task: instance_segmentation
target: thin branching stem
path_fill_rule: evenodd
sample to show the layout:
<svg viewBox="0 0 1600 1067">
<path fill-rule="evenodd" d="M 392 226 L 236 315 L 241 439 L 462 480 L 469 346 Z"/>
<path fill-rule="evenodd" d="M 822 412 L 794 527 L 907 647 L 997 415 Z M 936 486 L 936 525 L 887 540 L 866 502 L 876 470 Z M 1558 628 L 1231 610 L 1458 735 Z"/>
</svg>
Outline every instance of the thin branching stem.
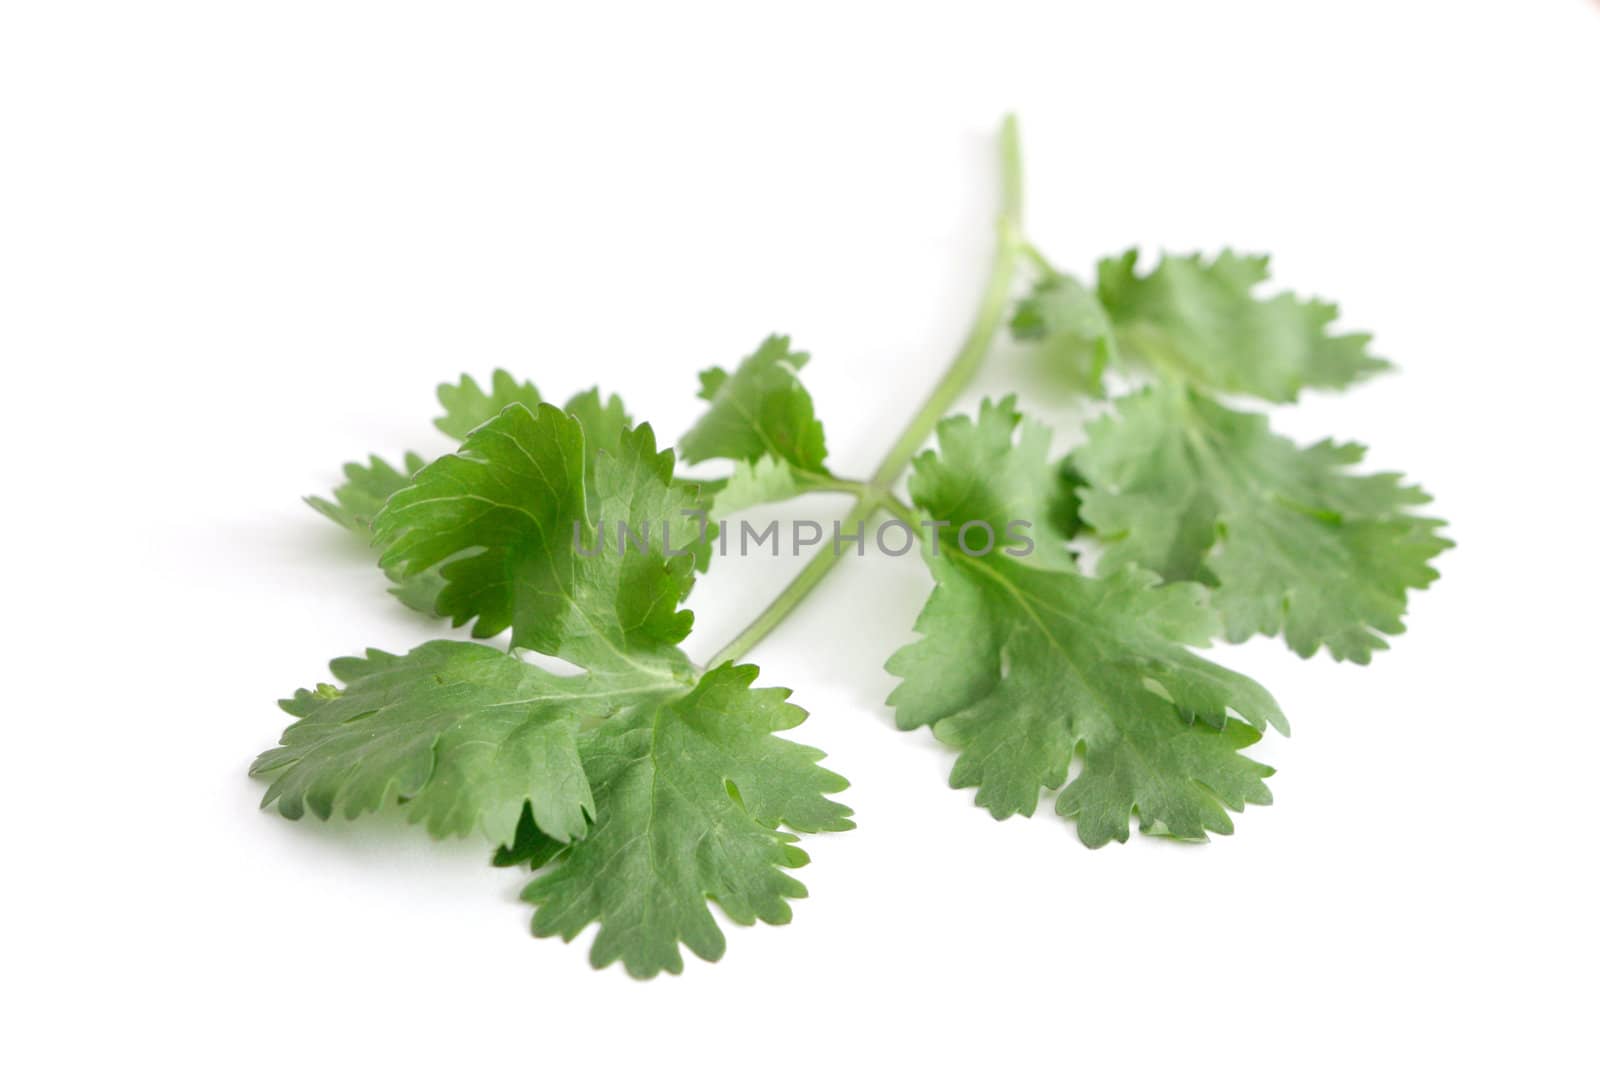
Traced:
<svg viewBox="0 0 1600 1067">
<path fill-rule="evenodd" d="M 857 501 L 840 525 L 851 530 L 886 507 L 903 519 L 911 510 L 894 496 L 891 489 L 951 406 L 970 385 L 1002 325 L 1013 288 L 1019 259 L 1028 249 L 1021 232 L 1022 176 L 1020 146 L 1015 116 L 1007 116 L 999 133 L 1001 200 L 993 259 L 974 320 L 960 348 L 922 405 L 918 408 L 866 483 L 836 478 L 827 488 L 856 493 Z M 711 667 L 741 659 L 772 631 L 812 592 L 842 556 L 830 546 L 819 550 L 802 570 L 756 618 L 708 661 Z"/>
</svg>

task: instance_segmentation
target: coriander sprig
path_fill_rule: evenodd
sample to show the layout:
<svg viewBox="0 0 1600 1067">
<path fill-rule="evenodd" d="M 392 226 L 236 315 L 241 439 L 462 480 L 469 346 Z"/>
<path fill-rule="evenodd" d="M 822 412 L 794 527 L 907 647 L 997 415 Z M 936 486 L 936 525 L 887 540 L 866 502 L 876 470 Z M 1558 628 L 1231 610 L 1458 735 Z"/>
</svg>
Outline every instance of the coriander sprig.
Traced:
<svg viewBox="0 0 1600 1067">
<path fill-rule="evenodd" d="M 470 376 L 440 387 L 438 428 L 460 445 L 438 458 L 347 465 L 347 482 L 313 507 L 374 541 L 397 597 L 481 640 L 432 640 L 401 656 L 375 650 L 332 662 L 333 679 L 280 702 L 295 721 L 252 770 L 272 779 L 263 802 L 287 817 L 361 814 L 394 804 L 436 836 L 482 834 L 500 865 L 527 865 L 534 933 L 572 938 L 598 924 L 591 960 L 643 977 L 682 970 L 681 946 L 714 961 L 725 946 L 708 901 L 736 923 L 785 923 L 804 887 L 787 872 L 806 863 L 797 835 L 851 829 L 850 811 L 830 798 L 847 784 L 818 763 L 823 754 L 779 736 L 806 717 L 782 688 L 753 688 L 759 670 L 742 662 L 830 573 L 842 553 L 830 543 L 704 667 L 680 649 L 695 620 L 681 605 L 715 557 L 709 532 L 752 505 L 823 491 L 856 498 L 840 526 L 856 529 L 883 513 L 917 539 L 935 584 L 910 642 L 887 663 L 900 682 L 889 699 L 901 729 L 927 727 L 958 752 L 950 780 L 998 818 L 1032 814 L 1045 794 L 1091 848 L 1141 831 L 1192 840 L 1232 831 L 1232 814 L 1270 801 L 1269 768 L 1244 753 L 1269 728 L 1288 733 L 1286 716 L 1262 686 L 1195 653 L 1212 639 L 1281 633 L 1294 651 L 1365 662 L 1399 631 L 1409 592 L 1432 582 L 1442 523 L 1415 513 L 1429 498 L 1396 475 L 1357 473 L 1361 447 L 1325 442 L 1302 448 L 1228 402 L 1236 396 L 1291 403 L 1304 389 L 1340 389 L 1386 369 L 1366 335 L 1334 332 L 1335 306 L 1286 294 L 1263 296 L 1265 256 L 1111 256 L 1088 282 L 1059 271 L 1023 234 L 1021 157 L 1014 119 L 1000 129 L 1000 201 L 994 252 L 973 323 L 953 359 L 870 476 L 852 479 L 829 468 L 825 432 L 799 374 L 809 357 L 775 335 L 732 369 L 701 374 L 706 412 L 672 450 L 597 389 L 552 406 L 533 384 L 497 370 L 485 390 Z M 1072 388 L 1112 402 L 1069 456 L 1052 455 L 1049 430 L 1021 412 L 1016 397 L 983 401 L 976 416 L 949 416 L 1008 322 L 1013 336 Z M 727 478 L 686 478 L 678 461 L 732 460 Z M 523 659 L 523 649 L 566 661 L 577 673 L 557 675 Z M 1084 543 L 1098 547 L 1093 575 L 1079 565 Z M 507 633 L 510 651 L 481 642 Z"/>
</svg>

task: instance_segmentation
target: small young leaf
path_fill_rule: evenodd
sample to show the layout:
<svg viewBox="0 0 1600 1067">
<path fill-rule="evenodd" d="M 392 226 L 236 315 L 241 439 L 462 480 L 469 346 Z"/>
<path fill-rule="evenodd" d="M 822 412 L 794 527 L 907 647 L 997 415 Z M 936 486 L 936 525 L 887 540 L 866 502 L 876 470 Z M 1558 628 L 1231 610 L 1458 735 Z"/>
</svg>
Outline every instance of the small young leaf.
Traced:
<svg viewBox="0 0 1600 1067">
<path fill-rule="evenodd" d="M 713 522 L 760 505 L 782 501 L 811 492 L 843 492 L 839 483 L 829 475 L 800 470 L 783 460 L 772 456 L 764 456 L 754 461 L 738 461 L 728 479 L 715 483 L 702 483 L 702 493 L 713 500 L 709 515 Z"/>
<path fill-rule="evenodd" d="M 715 490 L 710 518 L 715 521 L 759 505 L 787 500 L 806 492 L 805 486 L 789 463 L 769 455 L 753 461 L 739 461 L 730 477 Z"/>
<path fill-rule="evenodd" d="M 1117 361 L 1117 348 L 1112 321 L 1096 296 L 1075 279 L 1067 275 L 1050 272 L 1038 281 L 1029 297 L 1019 303 L 1010 324 L 1013 338 L 1038 345 L 1045 360 L 1065 384 L 1086 395 L 1101 397 L 1104 393 L 1104 376 L 1108 367 Z"/>
<path fill-rule="evenodd" d="M 687 463 L 719 457 L 752 462 L 769 455 L 785 461 L 800 471 L 824 473 L 827 452 L 822 425 L 815 417 L 811 397 L 799 380 L 798 372 L 809 359 L 808 354 L 791 351 L 788 337 L 770 336 L 755 353 L 745 358 L 732 374 L 716 367 L 701 373 L 701 394 L 712 406 L 679 441 L 679 450 Z"/>
</svg>

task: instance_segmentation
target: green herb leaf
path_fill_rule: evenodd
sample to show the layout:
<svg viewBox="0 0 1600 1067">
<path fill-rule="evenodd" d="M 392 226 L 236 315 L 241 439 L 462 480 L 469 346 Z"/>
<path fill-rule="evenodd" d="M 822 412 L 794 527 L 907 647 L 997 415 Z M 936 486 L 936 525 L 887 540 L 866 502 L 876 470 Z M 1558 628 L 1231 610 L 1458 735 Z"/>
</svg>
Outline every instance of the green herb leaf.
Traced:
<svg viewBox="0 0 1600 1067">
<path fill-rule="evenodd" d="M 1081 473 L 1070 456 L 1061 460 L 1056 467 L 1056 478 L 1047 514 L 1049 525 L 1063 541 L 1070 541 L 1084 530 L 1079 492 L 1086 484 Z"/>
<path fill-rule="evenodd" d="M 498 414 L 513 402 L 531 409 L 537 408 L 541 402 L 540 392 L 531 382 L 519 381 L 502 368 L 492 373 L 490 390 L 486 393 L 473 377 L 463 374 L 457 384 L 443 383 L 437 389 L 438 400 L 446 413 L 435 419 L 435 427 L 457 441 L 465 440 L 472 431 Z"/>
<path fill-rule="evenodd" d="M 713 500 L 709 518 L 714 522 L 757 506 L 783 501 L 811 492 L 843 492 L 849 489 L 830 475 L 799 470 L 785 461 L 769 455 L 754 461 L 739 461 L 728 478 L 717 483 L 702 483 L 702 493 Z"/>
<path fill-rule="evenodd" d="M 580 422 L 584 430 L 585 446 L 585 474 L 591 489 L 596 483 L 596 457 L 602 452 L 615 456 L 623 452 L 625 434 L 633 428 L 633 419 L 625 410 L 620 397 L 613 395 L 608 399 L 603 397 L 597 387 L 571 397 L 564 406 L 565 411 Z"/>
<path fill-rule="evenodd" d="M 1113 414 L 1090 426 L 1088 442 L 1074 454 L 1086 483 L 1081 514 L 1107 544 L 1101 570 L 1113 572 L 1132 562 L 1171 579 L 1195 579 L 1217 587 L 1213 599 L 1223 614 L 1228 640 L 1239 641 L 1255 633 L 1283 634 L 1290 647 L 1305 657 L 1325 645 L 1335 658 L 1367 662 L 1373 651 L 1388 647 L 1380 634 L 1400 634 L 1409 589 L 1422 589 L 1438 576 L 1428 562 L 1451 544 L 1437 532 L 1443 524 L 1412 512 L 1431 498 L 1393 473 L 1358 475 L 1348 473 L 1365 452 L 1360 446 L 1325 441 L 1305 449 L 1271 432 L 1265 416 L 1237 412 L 1178 386 L 1142 390 L 1119 401 Z"/>
<path fill-rule="evenodd" d="M 1037 344 L 1044 358 L 1065 384 L 1086 395 L 1103 396 L 1105 371 L 1117 361 L 1117 348 L 1112 320 L 1095 295 L 1069 275 L 1050 272 L 1038 281 L 1029 297 L 1019 302 L 1010 324 L 1013 338 Z"/>
<path fill-rule="evenodd" d="M 1014 558 L 1026 558 L 1030 565 L 1072 570 L 1073 560 L 1055 526 L 1060 517 L 1060 484 L 1048 457 L 1050 430 L 1036 421 L 1019 416 L 1014 396 L 997 401 L 983 400 L 977 419 L 962 417 L 944 419 L 938 427 L 940 454 L 925 453 L 915 460 L 910 486 L 914 502 L 936 520 L 950 523 L 939 532 L 953 551 L 961 551 L 962 528 L 970 523 L 979 525 L 967 539 L 969 549 L 983 554 L 984 525 L 995 532 L 995 549 Z"/>
<path fill-rule="evenodd" d="M 849 810 L 825 796 L 843 789 L 847 782 L 817 765 L 818 751 L 772 736 L 801 723 L 806 713 L 786 702 L 788 690 L 748 688 L 758 673 L 753 666 L 724 666 L 708 672 L 687 695 L 644 705 L 609 719 L 583 738 L 583 764 L 595 796 L 597 820 L 585 839 L 564 849 L 532 848 L 536 858 L 558 862 L 528 886 L 523 897 L 535 905 L 534 933 L 570 940 L 593 922 L 601 925 L 590 956 L 598 968 L 619 959 L 636 978 L 682 971 L 680 943 L 705 960 L 719 959 L 726 943 L 706 903 L 712 898 L 733 922 L 781 924 L 790 921 L 789 899 L 805 896 L 804 886 L 784 872 L 808 861 L 780 824 L 804 832 L 850 829 Z"/>
<path fill-rule="evenodd" d="M 903 730 L 931 724 L 939 738 L 962 749 L 952 774 L 952 787 L 977 787 L 977 802 L 999 818 L 1034 812 L 1041 790 L 1061 788 L 1080 749 L 1084 768 L 1057 798 L 1057 813 L 1076 817 L 1079 837 L 1091 847 L 1127 838 L 1132 814 L 1138 812 L 1142 829 L 1191 839 L 1232 830 L 1227 810 L 1271 802 L 1263 781 L 1271 770 L 1238 754 L 1269 723 L 1286 733 L 1287 723 L 1270 695 L 1250 679 L 1206 661 L 1182 646 L 1206 643 L 1218 626 L 1202 587 L 1187 583 L 1155 588 L 1156 576 L 1131 569 L 1101 580 L 998 553 L 979 557 L 958 551 L 926 552 L 937 585 L 916 625 L 923 639 L 896 652 L 887 669 L 904 680 L 889 698 Z M 1007 403 L 982 410 L 977 425 L 964 417 L 944 420 L 939 429 L 940 452 L 920 455 L 911 484 L 913 499 L 934 519 L 960 526 L 989 510 L 971 490 L 988 463 L 986 426 L 1014 418 Z M 1033 477 L 1044 494 L 1056 473 L 1040 461 Z M 1039 440 L 1044 429 L 1023 422 L 1021 438 Z"/>
<path fill-rule="evenodd" d="M 393 496 L 374 524 L 375 535 L 387 547 L 381 562 L 409 576 L 439 565 L 445 584 L 436 605 L 458 625 L 475 618 L 473 636 L 487 637 L 511 628 L 513 645 L 561 657 L 588 668 L 618 673 L 640 670 L 680 674 L 687 662 L 675 646 L 687 634 L 693 617 L 676 609 L 693 585 L 693 556 L 686 554 L 702 531 L 690 513 L 697 507 L 694 491 L 672 483 L 672 452 L 658 452 L 649 426 L 623 432 L 618 454 L 596 456 L 593 511 L 587 489 L 584 431 L 578 420 L 547 404 L 534 411 L 514 404 L 470 434 L 459 453 L 443 457 L 418 472 L 411 486 Z M 628 526 L 628 551 L 599 542 L 600 531 L 615 539 L 620 521 Z"/>
<path fill-rule="evenodd" d="M 1099 264 L 1097 296 L 1114 323 L 1119 350 L 1134 355 L 1164 376 L 1175 377 L 1215 392 L 1248 394 L 1279 402 L 1294 400 L 1302 388 L 1342 388 L 1388 368 L 1388 363 L 1369 354 L 1367 334 L 1332 334 L 1329 329 L 1339 313 L 1334 305 L 1283 293 L 1264 299 L 1253 292 L 1268 277 L 1268 258 L 1224 252 L 1209 261 L 1197 256 L 1163 256 L 1149 274 L 1138 274 L 1136 250 Z"/>
<path fill-rule="evenodd" d="M 805 492 L 806 487 L 790 464 L 773 456 L 764 456 L 754 461 L 740 461 L 729 478 L 715 489 L 711 520 L 715 521 L 759 505 L 791 499 Z"/>
<path fill-rule="evenodd" d="M 305 498 L 307 505 L 347 529 L 365 536 L 369 535 L 373 520 L 388 498 L 408 484 L 412 476 L 424 466 L 425 460 L 415 452 L 406 452 L 403 461 L 403 469 L 397 469 L 376 455 L 370 456 L 367 465 L 348 463 L 342 468 L 346 481 L 332 491 L 334 502 L 315 496 Z"/>
<path fill-rule="evenodd" d="M 753 666 L 721 666 L 690 684 L 647 675 L 558 677 L 498 650 L 470 643 L 435 640 L 399 657 L 375 650 L 331 665 L 343 685 L 299 691 L 282 705 L 298 717 L 278 746 L 257 758 L 251 773 L 273 778 L 262 803 L 295 820 L 308 810 L 325 820 L 337 812 L 351 818 L 393 803 L 437 837 L 481 832 L 499 846 L 495 862 L 555 866 L 528 886 L 524 897 L 536 905 L 534 932 L 570 939 L 594 921 L 602 925 L 592 956 L 596 967 L 621 959 L 636 977 L 681 971 L 680 942 L 707 960 L 719 959 L 725 943 L 707 904 L 712 898 L 735 923 L 789 921 L 788 899 L 805 896 L 804 886 L 783 872 L 807 860 L 780 825 L 806 833 L 851 829 L 850 810 L 827 797 L 847 787 L 845 780 L 818 765 L 819 751 L 774 736 L 806 718 L 784 689 L 749 689 L 758 672 Z"/>
<path fill-rule="evenodd" d="M 406 452 L 403 470 L 396 469 L 376 455 L 369 457 L 369 464 L 348 463 L 343 470 L 347 481 L 333 491 L 336 503 L 317 497 L 307 497 L 306 502 L 315 510 L 365 539 L 370 539 L 373 519 L 389 497 L 409 483 L 410 479 L 426 462 L 415 452 Z M 408 607 L 424 614 L 433 614 L 433 606 L 443 583 L 435 568 L 408 577 L 392 571 L 387 575 L 392 583 L 389 592 Z"/>
<path fill-rule="evenodd" d="M 463 375 L 458 384 L 440 384 L 437 395 L 446 413 L 434 421 L 439 429 L 458 441 L 463 441 L 475 430 L 515 402 L 534 411 L 541 403 L 539 390 L 530 382 L 517 380 L 503 369 L 493 372 L 491 389 L 487 394 L 470 375 Z M 594 457 L 601 451 L 617 454 L 621 449 L 622 435 L 634 425 L 618 396 L 603 397 L 598 388 L 590 388 L 571 397 L 562 408 L 583 425 L 586 451 L 586 473 L 592 485 L 594 474 Z"/>
<path fill-rule="evenodd" d="M 718 457 L 752 462 L 769 455 L 785 461 L 798 470 L 825 473 L 826 448 L 822 425 L 814 415 L 812 400 L 797 375 L 810 356 L 790 350 L 789 338 L 775 335 L 767 339 L 756 352 L 745 358 L 731 374 L 717 367 L 701 373 L 701 395 L 712 406 L 681 439 L 678 448 L 686 462 L 695 463 Z"/>
<path fill-rule="evenodd" d="M 536 870 L 551 862 L 566 850 L 568 843 L 553 838 L 539 830 L 530 807 L 525 807 L 517 825 L 514 837 L 511 843 L 498 846 L 492 860 L 493 865 L 499 867 L 528 866 Z"/>
<path fill-rule="evenodd" d="M 600 716 L 662 683 L 558 677 L 486 645 L 434 640 L 401 657 L 370 649 L 364 658 L 335 660 L 330 669 L 346 685 L 300 691 L 283 706 L 301 717 L 284 732 L 280 746 L 259 756 L 251 774 L 276 775 L 261 803 L 294 820 L 308 809 L 325 820 L 337 811 L 351 818 L 393 802 L 401 802 L 408 817 L 439 837 L 482 832 L 492 843 L 510 842 L 525 804 L 541 832 L 560 842 L 584 835 L 595 806 L 578 754 L 577 733 L 583 716 Z"/>
</svg>

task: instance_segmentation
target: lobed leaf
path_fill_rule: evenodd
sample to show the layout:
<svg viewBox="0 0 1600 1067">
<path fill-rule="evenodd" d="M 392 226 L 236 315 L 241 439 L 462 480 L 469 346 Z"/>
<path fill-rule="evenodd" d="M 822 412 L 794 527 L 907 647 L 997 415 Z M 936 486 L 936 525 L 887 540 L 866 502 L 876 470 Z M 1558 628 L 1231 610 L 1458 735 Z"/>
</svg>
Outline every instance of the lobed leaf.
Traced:
<svg viewBox="0 0 1600 1067">
<path fill-rule="evenodd" d="M 347 463 L 342 470 L 346 480 L 332 491 L 333 501 L 314 496 L 305 498 L 308 505 L 321 514 L 349 530 L 365 535 L 369 534 L 373 520 L 388 498 L 408 484 L 411 478 L 426 462 L 415 451 L 404 454 L 402 469 L 394 467 L 376 455 L 369 456 L 367 464 Z"/>
<path fill-rule="evenodd" d="M 1365 452 L 1360 446 L 1322 442 L 1305 449 L 1271 432 L 1265 416 L 1237 412 L 1181 386 L 1161 386 L 1122 397 L 1112 414 L 1094 424 L 1073 461 L 1088 484 L 1081 490 L 1083 518 L 1105 542 L 1102 572 L 1114 572 L 1131 563 L 1155 571 L 1168 580 L 1197 580 L 1213 586 L 1229 640 L 1240 641 L 1255 633 L 1282 634 L 1292 649 L 1306 657 L 1325 645 L 1335 658 L 1367 662 L 1373 651 L 1388 647 L 1380 635 L 1400 633 L 1409 590 L 1424 588 L 1438 576 L 1429 561 L 1451 544 L 1437 532 L 1443 523 L 1413 512 L 1431 498 L 1393 473 L 1358 475 L 1348 472 Z"/>
<path fill-rule="evenodd" d="M 811 397 L 797 376 L 810 357 L 805 353 L 791 351 L 788 337 L 773 335 L 731 373 L 716 367 L 701 373 L 701 395 L 711 406 L 681 439 L 678 448 L 686 462 L 697 463 L 716 457 L 754 462 L 767 455 L 786 462 L 799 471 L 825 473 L 826 447 L 822 425 L 815 416 Z"/>
<path fill-rule="evenodd" d="M 1017 340 L 1036 345 L 1049 365 L 1064 384 L 1085 395 L 1104 396 L 1104 379 L 1107 369 L 1118 362 L 1117 340 L 1111 318 L 1094 293 L 1070 276 L 1051 271 L 1037 282 L 1029 296 L 1018 303 L 1010 324 L 1012 335 Z"/>
<path fill-rule="evenodd" d="M 434 420 L 435 427 L 456 441 L 464 441 L 474 429 L 490 420 L 511 404 L 516 403 L 531 409 L 537 408 L 542 401 L 539 390 L 530 382 L 518 380 L 505 370 L 497 369 L 492 374 L 487 393 L 471 375 L 463 374 L 457 384 L 443 383 L 437 388 L 437 396 L 444 413 Z"/>
<path fill-rule="evenodd" d="M 687 694 L 643 705 L 608 720 L 583 738 L 583 764 L 596 796 L 597 818 L 587 838 L 563 849 L 527 850 L 553 866 L 528 886 L 523 897 L 535 906 L 534 933 L 570 940 L 593 922 L 600 926 L 590 957 L 598 968 L 620 959 L 635 978 L 682 971 L 680 943 L 707 961 L 721 958 L 726 942 L 707 904 L 710 899 L 736 924 L 784 924 L 792 917 L 788 900 L 806 895 L 804 886 L 785 872 L 808 862 L 781 825 L 805 832 L 850 829 L 849 809 L 827 798 L 848 783 L 817 765 L 820 752 L 773 736 L 802 722 L 805 713 L 787 702 L 788 690 L 748 688 L 757 675 L 755 667 L 726 665 L 710 671 Z"/>
<path fill-rule="evenodd" d="M 321 514 L 364 538 L 370 538 L 372 522 L 388 498 L 408 484 L 412 476 L 426 464 L 418 453 L 406 452 L 402 469 L 397 469 L 375 455 L 369 457 L 368 464 L 350 463 L 343 467 L 346 481 L 333 490 L 334 502 L 318 497 L 306 497 L 306 503 Z M 434 569 L 406 577 L 394 572 L 387 574 L 393 584 L 389 591 L 406 606 L 425 614 L 433 614 L 433 606 L 442 583 Z"/>
<path fill-rule="evenodd" d="M 381 563 L 409 576 L 438 566 L 444 583 L 436 608 L 459 625 L 474 619 L 473 636 L 488 637 L 510 628 L 512 643 L 601 671 L 681 673 L 688 663 L 675 647 L 687 633 L 693 617 L 676 609 L 693 585 L 693 558 L 686 554 L 699 536 L 694 490 L 673 483 L 671 451 L 657 452 L 649 426 L 620 433 L 618 454 L 596 453 L 591 495 L 584 429 L 579 420 L 547 404 L 532 411 L 515 403 L 470 434 L 459 453 L 443 457 L 418 472 L 411 485 L 392 497 L 374 524 L 375 537 L 386 548 Z M 625 551 L 600 541 L 601 531 L 614 534 L 620 522 L 642 537 Z"/>
<path fill-rule="evenodd" d="M 577 733 L 584 717 L 602 716 L 661 687 L 660 680 L 561 678 L 486 645 L 433 640 L 400 657 L 370 649 L 365 658 L 336 660 L 331 668 L 345 686 L 300 690 L 284 707 L 299 716 L 276 747 L 257 758 L 250 773 L 275 776 L 261 803 L 294 820 L 308 810 L 325 820 L 337 811 L 351 818 L 397 801 L 411 821 L 425 823 L 431 834 L 441 837 L 481 832 L 493 843 L 511 842 L 525 806 L 542 834 L 562 842 L 584 835 L 595 806 L 577 749 Z"/>
<path fill-rule="evenodd" d="M 1149 273 L 1139 274 L 1137 250 L 1100 262 L 1096 295 L 1115 326 L 1118 347 L 1166 376 L 1178 378 L 1213 392 L 1247 394 L 1278 402 L 1294 400 L 1302 388 L 1343 388 L 1388 368 L 1389 364 L 1368 352 L 1369 334 L 1334 334 L 1330 328 L 1339 314 L 1336 305 L 1283 293 L 1263 298 L 1254 291 L 1268 276 L 1268 258 L 1225 251 L 1208 261 L 1200 256 L 1162 256 Z"/>
<path fill-rule="evenodd" d="M 977 802 L 999 818 L 1034 812 L 1041 791 L 1068 786 L 1057 799 L 1057 813 L 1076 818 L 1079 837 L 1091 847 L 1126 838 L 1135 812 L 1144 830 L 1193 839 L 1232 830 L 1227 810 L 1271 802 L 1264 781 L 1271 769 L 1239 755 L 1268 723 L 1286 733 L 1288 724 L 1271 696 L 1255 682 L 1189 652 L 1183 645 L 1206 643 L 1219 626 L 1202 587 L 1185 583 L 1156 588 L 1157 576 L 1130 569 L 1100 580 L 1081 576 L 1059 561 L 1014 559 L 1002 553 L 974 556 L 946 543 L 944 551 L 924 553 L 937 585 L 916 624 L 922 638 L 893 655 L 887 668 L 903 680 L 888 699 L 903 730 L 932 725 L 937 736 L 962 750 L 951 775 L 951 786 L 977 788 Z M 939 429 L 939 452 L 919 456 L 911 486 L 914 501 L 930 516 L 955 525 L 994 513 L 982 474 L 992 462 L 994 426 L 1015 419 L 1008 401 L 984 407 L 976 422 L 965 417 L 944 420 Z M 1033 491 L 1022 499 L 1045 500 L 1058 472 L 1043 457 L 1046 430 L 1022 419 L 1018 453 L 1031 453 Z M 1074 756 L 1082 752 L 1083 770 L 1067 783 Z"/>
</svg>

